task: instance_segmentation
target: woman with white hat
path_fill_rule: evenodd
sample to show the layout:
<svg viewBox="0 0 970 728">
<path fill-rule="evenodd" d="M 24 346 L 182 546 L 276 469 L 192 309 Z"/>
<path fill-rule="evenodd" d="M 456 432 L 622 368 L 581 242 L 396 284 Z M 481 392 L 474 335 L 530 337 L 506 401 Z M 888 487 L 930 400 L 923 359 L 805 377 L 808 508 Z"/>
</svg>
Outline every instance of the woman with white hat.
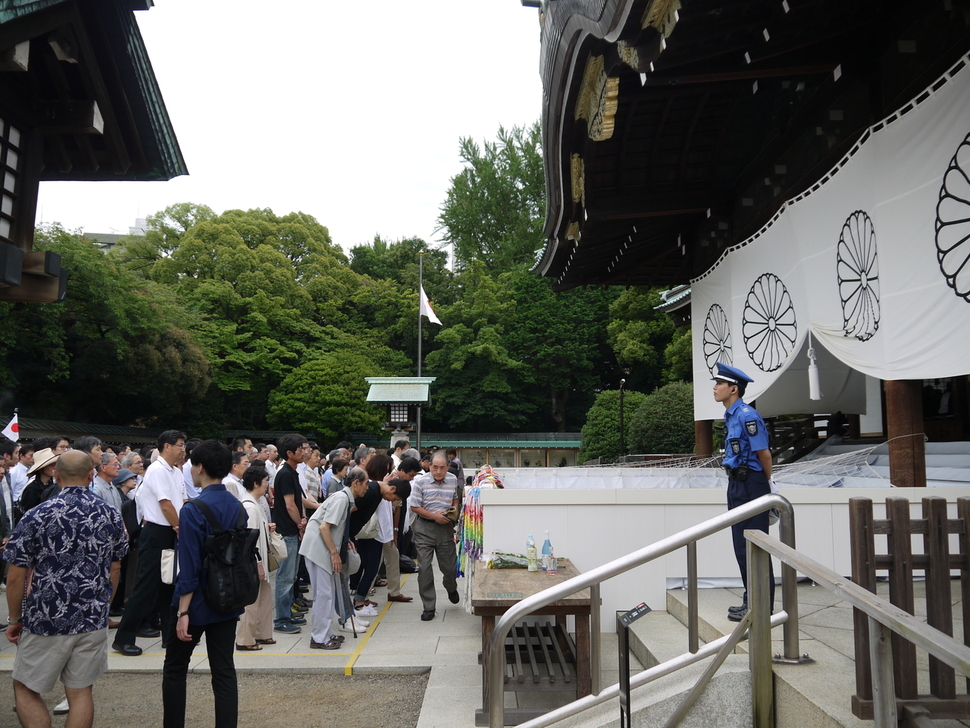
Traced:
<svg viewBox="0 0 970 728">
<path fill-rule="evenodd" d="M 30 509 L 43 501 L 43 493 L 55 480 L 56 464 L 59 454 L 48 447 L 35 453 L 33 466 L 27 471 L 28 482 L 21 494 L 19 502 L 21 512 L 25 513 Z"/>
</svg>

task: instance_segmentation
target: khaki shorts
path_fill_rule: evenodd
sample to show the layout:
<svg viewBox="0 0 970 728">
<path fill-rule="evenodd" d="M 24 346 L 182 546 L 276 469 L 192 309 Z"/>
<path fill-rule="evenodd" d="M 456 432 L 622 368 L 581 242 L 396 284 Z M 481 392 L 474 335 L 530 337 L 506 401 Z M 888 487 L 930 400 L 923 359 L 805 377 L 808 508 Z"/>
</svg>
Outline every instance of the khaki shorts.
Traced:
<svg viewBox="0 0 970 728">
<path fill-rule="evenodd" d="M 108 628 L 79 634 L 49 636 L 35 635 L 22 630 L 18 644 L 11 677 L 39 695 L 52 691 L 58 679 L 68 688 L 79 689 L 92 685 L 107 669 L 108 645 Z"/>
</svg>

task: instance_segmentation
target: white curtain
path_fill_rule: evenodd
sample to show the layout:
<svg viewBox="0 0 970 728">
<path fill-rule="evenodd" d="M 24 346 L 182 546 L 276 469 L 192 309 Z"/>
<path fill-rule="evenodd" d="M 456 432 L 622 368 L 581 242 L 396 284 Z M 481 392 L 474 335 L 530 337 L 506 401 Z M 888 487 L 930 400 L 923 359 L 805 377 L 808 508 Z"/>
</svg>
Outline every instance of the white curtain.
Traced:
<svg viewBox="0 0 970 728">
<path fill-rule="evenodd" d="M 970 374 L 970 69 L 944 75 L 944 83 L 873 127 L 838 165 L 812 189 L 787 203 L 771 223 L 753 237 L 726 252 L 712 269 L 692 282 L 692 308 L 696 420 L 723 418 L 723 406 L 714 402 L 708 386 L 716 360 L 729 361 L 754 379 L 744 399 L 756 400 L 763 415 L 822 412 L 864 413 L 865 401 L 862 373 L 884 380 L 918 380 Z M 820 368 L 822 400 L 808 399 L 807 351 L 810 334 Z"/>
</svg>

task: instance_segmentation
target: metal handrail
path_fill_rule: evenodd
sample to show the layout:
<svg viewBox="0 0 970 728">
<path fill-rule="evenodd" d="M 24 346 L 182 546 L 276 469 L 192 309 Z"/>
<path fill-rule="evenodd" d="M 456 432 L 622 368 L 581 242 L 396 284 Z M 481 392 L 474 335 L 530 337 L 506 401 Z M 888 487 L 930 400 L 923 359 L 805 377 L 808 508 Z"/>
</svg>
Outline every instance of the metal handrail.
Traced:
<svg viewBox="0 0 970 728">
<path fill-rule="evenodd" d="M 762 728 L 772 725 L 773 701 L 769 615 L 766 584 L 769 554 L 779 558 L 786 567 L 794 569 L 835 594 L 852 606 L 864 612 L 869 618 L 870 630 L 877 632 L 870 641 L 874 720 L 877 728 L 897 726 L 891 647 L 887 632 L 891 630 L 970 678 L 970 647 L 929 625 L 882 598 L 763 532 L 746 529 L 744 535 L 753 547 L 747 549 L 749 581 L 752 586 L 749 597 L 751 609 L 750 650 L 754 728 Z"/>
<path fill-rule="evenodd" d="M 591 588 L 591 601 L 597 602 L 593 607 L 598 614 L 599 585 L 605 581 L 773 508 L 780 510 L 780 533 L 782 542 L 795 549 L 794 515 L 791 503 L 781 495 L 769 494 L 701 523 L 530 596 L 515 604 L 496 622 L 489 646 L 489 657 L 487 667 L 489 728 L 504 728 L 504 645 L 507 634 L 516 622 L 535 611 L 584 589 Z M 784 626 L 784 654 L 787 659 L 797 659 L 799 655 L 797 598 L 794 568 L 782 565 L 782 590 L 783 608 L 787 616 Z M 600 627 L 598 620 L 591 625 L 590 656 L 596 660 L 591 667 L 598 665 Z M 590 706 L 588 698 L 598 696 L 598 675 L 594 675 L 594 695 L 579 699 L 557 710 L 557 714 L 576 706 L 576 713 Z M 705 650 L 699 650 L 693 657 L 699 658 Z"/>
</svg>

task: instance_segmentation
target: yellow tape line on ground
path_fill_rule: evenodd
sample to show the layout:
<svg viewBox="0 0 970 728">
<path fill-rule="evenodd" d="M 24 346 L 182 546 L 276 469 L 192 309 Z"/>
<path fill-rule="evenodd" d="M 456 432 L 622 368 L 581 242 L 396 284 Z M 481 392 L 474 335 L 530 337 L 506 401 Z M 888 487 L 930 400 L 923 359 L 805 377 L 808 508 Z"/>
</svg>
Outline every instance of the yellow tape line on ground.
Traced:
<svg viewBox="0 0 970 728">
<path fill-rule="evenodd" d="M 353 676 L 353 668 L 357 660 L 373 633 L 375 632 L 378 625 L 391 606 L 391 602 L 387 602 L 381 610 L 368 629 L 365 635 L 345 666 L 344 671 L 346 676 Z M 404 576 L 401 582 L 402 588 L 410 576 L 410 574 Z"/>
</svg>

